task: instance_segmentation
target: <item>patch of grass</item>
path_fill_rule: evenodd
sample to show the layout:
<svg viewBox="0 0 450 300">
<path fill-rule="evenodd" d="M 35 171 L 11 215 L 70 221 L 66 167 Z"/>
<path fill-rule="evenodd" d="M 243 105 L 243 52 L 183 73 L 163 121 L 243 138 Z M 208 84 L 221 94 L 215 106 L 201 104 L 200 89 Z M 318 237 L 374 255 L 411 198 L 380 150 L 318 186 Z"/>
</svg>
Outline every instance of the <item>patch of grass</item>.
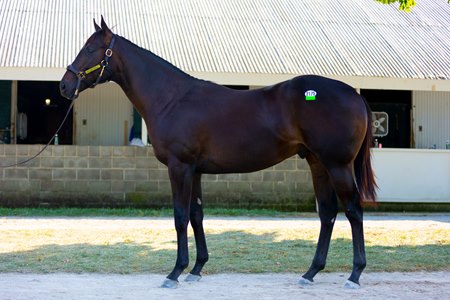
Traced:
<svg viewBox="0 0 450 300">
<path fill-rule="evenodd" d="M 98 227 L 94 226 L 35 228 L 31 227 L 0 229 L 0 272 L 36 272 L 41 273 L 54 272 L 155 273 L 168 274 L 176 260 L 176 235 L 173 227 L 161 226 L 150 220 L 145 226 L 131 227 L 111 226 Z M 207 226 L 206 232 L 210 256 L 210 260 L 204 269 L 204 273 L 241 272 L 246 273 L 277 272 L 303 272 L 307 270 L 315 253 L 318 229 L 300 230 L 295 228 L 255 227 L 241 229 L 218 226 Z M 425 228 L 412 229 L 374 227 L 366 230 L 366 247 L 368 264 L 367 271 L 427 271 L 450 270 L 450 229 L 429 226 Z M 350 272 L 352 267 L 352 251 L 351 234 L 349 228 L 338 225 L 333 234 L 326 271 Z M 195 260 L 195 242 L 190 231 L 190 262 L 192 267 Z"/>
</svg>

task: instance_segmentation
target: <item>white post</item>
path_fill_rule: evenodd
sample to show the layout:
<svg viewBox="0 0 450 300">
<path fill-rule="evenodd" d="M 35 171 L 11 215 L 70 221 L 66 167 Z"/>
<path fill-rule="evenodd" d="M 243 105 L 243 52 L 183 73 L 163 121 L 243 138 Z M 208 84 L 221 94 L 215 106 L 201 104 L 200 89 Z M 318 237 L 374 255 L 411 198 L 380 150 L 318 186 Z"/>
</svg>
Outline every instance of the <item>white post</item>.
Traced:
<svg viewBox="0 0 450 300">
<path fill-rule="evenodd" d="M 148 137 L 147 139 L 148 134 L 146 124 L 144 120 L 145 119 L 142 119 L 141 124 L 141 135 L 142 133 L 141 139 L 144 145 L 147 145 L 148 143 Z"/>
</svg>

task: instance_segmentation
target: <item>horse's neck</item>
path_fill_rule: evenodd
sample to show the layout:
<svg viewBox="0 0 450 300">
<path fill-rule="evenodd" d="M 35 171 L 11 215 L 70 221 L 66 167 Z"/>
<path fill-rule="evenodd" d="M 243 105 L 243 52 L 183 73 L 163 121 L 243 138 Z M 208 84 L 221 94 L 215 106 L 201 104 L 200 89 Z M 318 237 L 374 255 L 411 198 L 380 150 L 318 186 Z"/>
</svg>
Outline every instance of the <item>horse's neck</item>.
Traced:
<svg viewBox="0 0 450 300">
<path fill-rule="evenodd" d="M 120 68 L 119 77 L 113 79 L 122 87 L 127 96 L 144 119 L 148 122 L 152 122 L 165 108 L 170 107 L 172 103 L 180 99 L 185 93 L 194 79 L 166 61 L 150 52 L 124 40 L 117 44 L 117 50 L 121 61 Z"/>
</svg>

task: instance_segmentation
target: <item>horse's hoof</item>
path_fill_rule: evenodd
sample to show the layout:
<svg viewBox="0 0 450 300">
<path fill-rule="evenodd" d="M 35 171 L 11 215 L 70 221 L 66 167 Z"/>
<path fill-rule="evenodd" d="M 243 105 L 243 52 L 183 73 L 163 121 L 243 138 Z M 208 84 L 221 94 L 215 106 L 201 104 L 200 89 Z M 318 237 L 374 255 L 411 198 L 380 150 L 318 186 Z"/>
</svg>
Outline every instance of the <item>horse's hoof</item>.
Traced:
<svg viewBox="0 0 450 300">
<path fill-rule="evenodd" d="M 166 278 L 161 286 L 161 288 L 165 288 L 174 289 L 178 287 L 179 283 L 178 281 L 169 279 L 167 277 L 167 280 Z"/>
<path fill-rule="evenodd" d="M 187 282 L 196 282 L 200 281 L 201 277 L 200 275 L 196 275 L 189 273 L 186 277 L 184 281 Z"/>
<path fill-rule="evenodd" d="M 349 280 L 348 279 L 344 285 L 344 288 L 347 289 L 360 289 L 360 285 L 357 283 L 353 282 Z"/>
<path fill-rule="evenodd" d="M 307 286 L 311 286 L 313 283 L 313 281 L 305 278 L 303 277 L 302 276 L 298 282 L 300 285 L 305 287 Z"/>
</svg>

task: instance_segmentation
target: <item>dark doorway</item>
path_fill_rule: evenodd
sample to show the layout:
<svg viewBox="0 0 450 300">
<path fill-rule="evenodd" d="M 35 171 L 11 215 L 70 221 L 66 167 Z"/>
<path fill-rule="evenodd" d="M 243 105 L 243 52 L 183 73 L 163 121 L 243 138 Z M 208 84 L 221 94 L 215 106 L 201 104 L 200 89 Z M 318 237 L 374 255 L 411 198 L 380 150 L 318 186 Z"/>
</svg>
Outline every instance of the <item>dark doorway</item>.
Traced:
<svg viewBox="0 0 450 300">
<path fill-rule="evenodd" d="M 18 113 L 17 132 L 18 134 L 17 143 L 22 144 L 46 144 L 52 137 L 61 123 L 70 105 L 70 101 L 60 96 L 59 89 L 59 82 L 18 81 Z M 58 135 L 59 144 L 73 144 L 73 113 L 71 112 Z"/>
<path fill-rule="evenodd" d="M 412 95 L 411 91 L 383 90 L 361 90 L 361 94 L 367 99 L 372 110 L 379 112 L 386 112 L 388 115 L 388 134 L 384 137 L 375 137 L 383 147 L 398 148 L 411 148 L 411 109 Z"/>
</svg>

